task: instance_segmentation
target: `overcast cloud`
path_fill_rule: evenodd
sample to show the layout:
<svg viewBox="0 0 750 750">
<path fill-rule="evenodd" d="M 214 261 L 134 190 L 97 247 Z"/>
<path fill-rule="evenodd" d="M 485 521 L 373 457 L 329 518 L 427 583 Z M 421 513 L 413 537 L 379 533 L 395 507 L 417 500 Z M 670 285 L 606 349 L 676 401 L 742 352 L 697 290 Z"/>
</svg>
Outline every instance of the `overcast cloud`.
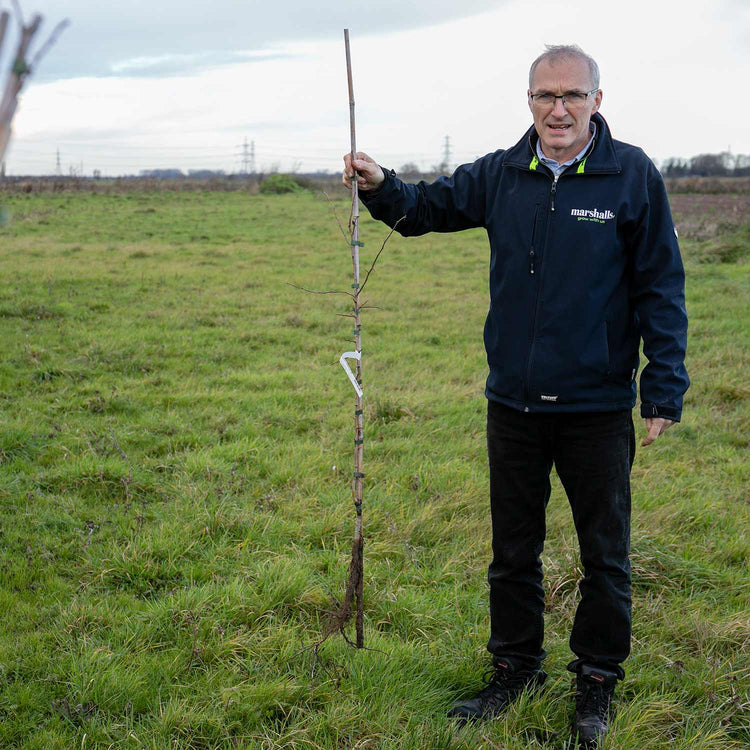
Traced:
<svg viewBox="0 0 750 750">
<path fill-rule="evenodd" d="M 188 74 L 212 65 L 266 58 L 272 51 L 300 41 L 338 39 L 342 29 L 356 21 L 359 36 L 374 35 L 438 24 L 457 17 L 464 17 L 500 6 L 503 0 L 336 0 L 209 0 L 203 3 L 192 0 L 127 0 L 121 3 L 102 0 L 24 0 L 26 13 L 39 12 L 48 20 L 48 27 L 67 16 L 74 22 L 61 39 L 54 66 L 44 66 L 39 75 L 40 80 L 85 76 L 154 76 Z"/>
<path fill-rule="evenodd" d="M 303 2 L 296 0 L 197 3 L 190 0 L 133 0 L 119 5 L 96 0 L 22 0 L 27 15 L 33 9 L 46 14 L 48 30 L 65 15 L 73 22 L 30 83 L 21 102 L 7 159 L 8 174 L 52 174 L 60 148 L 62 171 L 100 169 L 106 174 L 132 174 L 150 168 L 239 170 L 244 139 L 255 144 L 256 169 L 338 170 L 348 143 L 348 114 L 342 29 L 351 28 L 359 145 L 383 163 L 397 168 L 409 161 L 427 169 L 441 160 L 445 135 L 450 135 L 453 164 L 514 144 L 531 123 L 525 95 L 529 63 L 550 43 L 577 42 L 600 62 L 604 95 L 602 111 L 617 138 L 639 145 L 655 159 L 725 150 L 750 154 L 750 103 L 741 88 L 750 77 L 750 0 L 641 0 L 593 5 L 589 0 L 466 0 L 368 0 Z"/>
</svg>

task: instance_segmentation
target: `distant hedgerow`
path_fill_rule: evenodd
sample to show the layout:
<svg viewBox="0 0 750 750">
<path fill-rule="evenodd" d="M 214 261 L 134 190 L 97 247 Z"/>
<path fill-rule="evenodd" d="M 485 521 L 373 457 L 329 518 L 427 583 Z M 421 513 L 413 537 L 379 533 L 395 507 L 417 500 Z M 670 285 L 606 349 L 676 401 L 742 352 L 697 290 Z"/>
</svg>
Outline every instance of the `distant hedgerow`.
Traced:
<svg viewBox="0 0 750 750">
<path fill-rule="evenodd" d="M 263 180 L 260 186 L 260 193 L 265 194 L 278 194 L 299 192 L 304 189 L 293 176 L 285 174 L 274 174 Z"/>
</svg>

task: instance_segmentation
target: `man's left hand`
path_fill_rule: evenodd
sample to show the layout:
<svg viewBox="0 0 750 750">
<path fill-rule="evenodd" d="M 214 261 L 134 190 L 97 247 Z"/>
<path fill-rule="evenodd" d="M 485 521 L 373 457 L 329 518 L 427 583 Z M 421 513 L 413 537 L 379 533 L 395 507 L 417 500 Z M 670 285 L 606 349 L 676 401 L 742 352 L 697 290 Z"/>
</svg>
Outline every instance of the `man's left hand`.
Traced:
<svg viewBox="0 0 750 750">
<path fill-rule="evenodd" d="M 647 436 L 641 441 L 641 446 L 647 446 L 654 442 L 655 440 L 675 423 L 674 421 L 669 419 L 656 417 L 647 417 L 645 420 L 647 431 Z"/>
</svg>

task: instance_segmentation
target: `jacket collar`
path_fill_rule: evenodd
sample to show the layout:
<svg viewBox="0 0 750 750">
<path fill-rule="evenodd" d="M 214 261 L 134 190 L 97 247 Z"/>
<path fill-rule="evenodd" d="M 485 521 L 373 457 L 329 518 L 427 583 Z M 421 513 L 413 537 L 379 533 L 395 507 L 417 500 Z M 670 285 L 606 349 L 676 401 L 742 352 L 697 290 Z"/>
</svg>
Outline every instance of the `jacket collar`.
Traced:
<svg viewBox="0 0 750 750">
<path fill-rule="evenodd" d="M 619 173 L 622 169 L 616 154 L 612 137 L 607 123 L 599 113 L 595 113 L 591 118 L 598 128 L 592 151 L 585 158 L 585 167 L 578 172 L 589 174 Z M 506 151 L 502 164 L 528 170 L 536 155 L 536 145 L 539 137 L 533 124 L 516 145 Z"/>
</svg>

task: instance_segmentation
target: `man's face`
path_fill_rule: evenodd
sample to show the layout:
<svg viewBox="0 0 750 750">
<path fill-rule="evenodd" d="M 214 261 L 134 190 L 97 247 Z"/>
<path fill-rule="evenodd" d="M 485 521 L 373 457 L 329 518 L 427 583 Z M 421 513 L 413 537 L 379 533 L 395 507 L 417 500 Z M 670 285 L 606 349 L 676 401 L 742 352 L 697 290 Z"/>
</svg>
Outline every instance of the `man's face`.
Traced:
<svg viewBox="0 0 750 750">
<path fill-rule="evenodd" d="M 550 104 L 539 104 L 529 97 L 529 106 L 533 116 L 535 128 L 541 140 L 542 149 L 545 155 L 561 163 L 574 157 L 582 150 L 590 138 L 589 123 L 591 115 L 599 109 L 603 97 L 600 90 L 586 98 L 582 105 L 574 106 L 566 100 L 565 106 L 560 99 L 554 99 L 554 106 Z M 550 93 L 558 96 L 571 92 L 586 93 L 594 87 L 588 66 L 584 60 L 577 58 L 565 58 L 551 62 L 545 59 L 538 64 L 534 72 L 530 94 Z"/>
</svg>

